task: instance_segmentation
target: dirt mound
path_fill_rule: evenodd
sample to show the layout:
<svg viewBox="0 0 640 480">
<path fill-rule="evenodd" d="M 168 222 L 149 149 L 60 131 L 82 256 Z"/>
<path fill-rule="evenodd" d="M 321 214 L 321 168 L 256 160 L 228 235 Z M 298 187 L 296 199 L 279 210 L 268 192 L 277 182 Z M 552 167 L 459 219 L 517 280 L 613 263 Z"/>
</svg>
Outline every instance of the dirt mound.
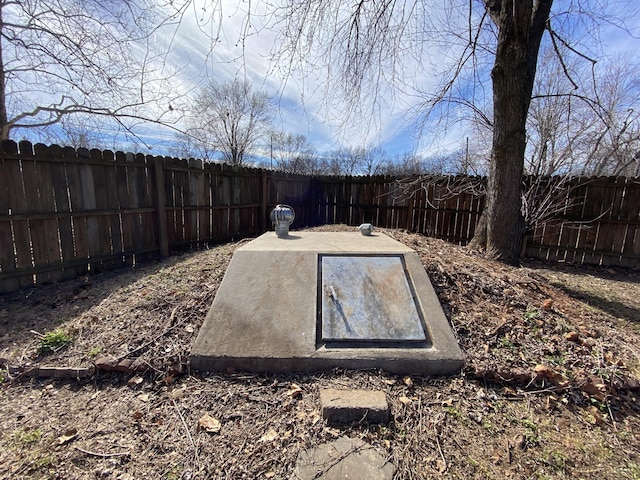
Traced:
<svg viewBox="0 0 640 480">
<path fill-rule="evenodd" d="M 566 478 L 640 478 L 638 383 L 640 375 L 640 276 L 639 272 L 527 262 L 521 269 L 505 266 L 448 243 L 400 231 L 383 231 L 418 251 L 466 357 L 466 369 L 456 378 L 398 377 L 380 371 L 348 372 L 337 370 L 311 375 L 278 375 L 225 372 L 203 376 L 189 372 L 188 353 L 238 243 L 227 244 L 118 271 L 0 296 L 0 360 L 4 370 L 0 392 L 3 404 L 0 476 L 9 478 L 289 478 L 300 450 L 343 435 L 361 438 L 378 448 L 397 468 L 397 478 Z M 375 389 L 386 392 L 392 408 L 392 422 L 381 427 L 362 424 L 338 429 L 327 426 L 319 416 L 318 387 Z M 313 230 L 353 230 L 344 226 L 328 226 Z"/>
</svg>

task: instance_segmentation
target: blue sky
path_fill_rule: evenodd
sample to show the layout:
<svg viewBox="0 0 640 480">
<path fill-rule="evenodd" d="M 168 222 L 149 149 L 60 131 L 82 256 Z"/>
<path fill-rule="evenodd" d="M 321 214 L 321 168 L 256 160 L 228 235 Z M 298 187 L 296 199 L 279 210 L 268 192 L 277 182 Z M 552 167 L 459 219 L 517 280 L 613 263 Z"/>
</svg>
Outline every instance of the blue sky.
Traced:
<svg viewBox="0 0 640 480">
<path fill-rule="evenodd" d="M 287 65 L 272 63 L 272 53 L 278 50 L 276 31 L 263 26 L 268 13 L 266 3 L 258 0 L 231 1 L 193 0 L 178 26 L 171 25 L 156 33 L 152 40 L 154 49 L 162 54 L 163 65 L 157 75 L 171 76 L 172 106 L 177 116 L 182 108 L 181 101 L 197 93 L 199 87 L 210 78 L 222 82 L 238 77 L 250 81 L 256 89 L 264 90 L 274 98 L 279 110 L 274 127 L 286 132 L 306 135 L 316 149 L 321 152 L 343 147 L 381 146 L 391 157 L 413 151 L 425 155 L 441 154 L 462 149 L 469 134 L 469 127 L 464 121 L 464 112 L 453 110 L 449 111 L 449 123 L 425 123 L 420 130 L 411 111 L 422 102 L 421 93 L 435 90 L 445 76 L 437 75 L 458 58 L 456 43 L 436 42 L 426 45 L 423 51 L 404 58 L 402 76 L 394 85 L 382 84 L 376 94 L 364 90 L 363 97 L 368 101 L 374 94 L 377 102 L 375 111 L 366 111 L 360 122 L 346 114 L 349 105 L 334 84 L 326 83 L 332 76 L 320 59 L 316 58 L 313 66 L 307 65 L 300 70 L 282 74 Z M 602 29 L 604 54 L 626 51 L 630 58 L 638 58 L 636 52 L 640 46 L 640 20 L 636 17 L 627 20 L 635 38 L 614 27 Z M 145 126 L 137 130 L 154 152 L 164 155 L 163 146 L 174 140 L 174 131 Z M 589 6 L 635 5 L 635 0 L 608 3 L 601 0 L 582 0 L 564 1 L 556 0 L 555 12 L 577 2 Z M 446 20 L 454 31 L 464 31 L 467 15 L 451 15 Z M 450 6 L 456 2 L 462 6 L 469 5 L 467 0 L 433 0 L 430 4 Z M 489 83 L 487 63 L 482 72 L 485 84 Z M 436 18 L 445 11 L 434 7 L 430 12 Z M 460 95 L 468 95 L 469 91 L 462 88 Z M 474 6 L 483 3 L 474 0 Z M 250 6 L 251 16 L 246 15 Z"/>
<path fill-rule="evenodd" d="M 303 70 L 283 73 L 287 65 L 271 61 L 272 53 L 278 49 L 277 34 L 274 30 L 261 28 L 261 16 L 265 10 L 265 3 L 252 2 L 252 30 L 246 28 L 248 2 L 221 1 L 214 12 L 210 3 L 198 0 L 185 16 L 178 29 L 169 28 L 156 36 L 156 47 L 161 50 L 170 47 L 171 51 L 166 60 L 178 72 L 175 78 L 183 91 L 195 93 L 200 85 L 210 79 L 225 81 L 238 77 L 248 80 L 257 88 L 265 91 L 274 98 L 279 110 L 275 120 L 275 127 L 281 131 L 306 135 L 314 147 L 321 152 L 345 146 L 358 147 L 381 145 L 390 157 L 421 150 L 438 153 L 460 149 L 465 137 L 460 125 L 452 125 L 446 132 L 439 130 L 437 135 L 428 129 L 419 134 L 409 110 L 416 104 L 416 88 L 427 90 L 435 87 L 438 80 L 427 75 L 424 66 L 412 58 L 406 62 L 405 76 L 412 79 L 404 89 L 395 89 L 383 84 L 376 97 L 378 101 L 375 111 L 366 111 L 362 121 L 358 121 L 344 113 L 350 108 L 336 85 L 327 86 L 328 66 L 317 62 L 315 67 L 305 66 Z M 447 57 L 457 58 L 446 49 L 440 48 L 426 53 L 425 64 L 433 63 Z M 146 136 L 150 144 L 172 140 L 172 132 L 155 132 Z M 213 22 L 199 22 L 193 12 L 201 12 L 200 5 L 207 5 L 207 9 L 202 15 L 203 19 L 214 18 Z M 372 94 L 365 91 L 363 96 L 367 101 Z"/>
<path fill-rule="evenodd" d="M 406 62 L 404 74 L 408 87 L 394 89 L 384 86 L 379 93 L 379 108 L 362 122 L 344 121 L 346 105 L 337 90 L 327 91 L 326 82 L 328 75 L 325 65 L 316 63 L 317 68 L 308 68 L 283 77 L 269 59 L 271 53 L 277 48 L 275 31 L 260 28 L 261 15 L 266 7 L 257 1 L 252 3 L 252 30 L 246 30 L 246 9 L 249 2 L 230 2 L 225 0 L 220 3 L 222 20 L 219 32 L 219 40 L 211 50 L 209 40 L 213 25 L 206 25 L 208 36 L 197 27 L 192 17 L 177 30 L 176 58 L 189 59 L 189 64 L 184 71 L 185 85 L 192 84 L 194 88 L 208 76 L 220 81 L 238 76 L 245 78 L 274 97 L 280 110 L 275 127 L 287 132 L 305 134 L 319 151 L 324 151 L 344 145 L 353 146 L 380 145 L 391 156 L 413 151 L 425 154 L 444 153 L 457 150 L 463 147 L 468 132 L 464 122 L 450 122 L 446 131 L 441 124 L 431 126 L 427 124 L 420 133 L 409 110 L 416 105 L 416 93 L 435 89 L 439 80 L 424 70 L 443 68 L 447 61 L 453 61 L 458 57 L 455 49 L 444 51 L 442 45 L 427 48 L 419 57 Z M 604 54 L 627 51 L 629 55 L 637 58 L 636 52 L 640 44 L 640 20 L 632 18 L 627 20 L 636 38 L 631 37 L 616 27 L 602 28 Z M 553 11 L 559 12 L 571 2 L 557 1 Z M 447 21 L 461 21 L 460 28 L 464 28 L 465 15 Z M 590 0 L 581 4 L 598 7 L 598 0 Z M 633 1 L 627 2 L 604 2 L 610 6 L 623 5 Z M 241 31 L 250 32 L 242 41 Z"/>
</svg>

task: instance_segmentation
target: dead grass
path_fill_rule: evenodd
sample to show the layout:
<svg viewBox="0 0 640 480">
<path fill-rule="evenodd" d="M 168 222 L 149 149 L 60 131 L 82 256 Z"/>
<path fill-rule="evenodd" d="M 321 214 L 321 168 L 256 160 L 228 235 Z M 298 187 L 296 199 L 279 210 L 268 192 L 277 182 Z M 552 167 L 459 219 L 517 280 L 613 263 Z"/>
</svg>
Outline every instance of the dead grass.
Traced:
<svg viewBox="0 0 640 480">
<path fill-rule="evenodd" d="M 362 438 L 384 453 L 397 468 L 396 478 L 567 478 L 640 479 L 638 378 L 640 374 L 640 276 L 639 272 L 530 263 L 516 270 L 441 241 L 399 231 L 384 231 L 418 251 L 468 360 L 463 374 L 453 378 L 399 377 L 380 371 L 353 372 L 337 370 L 310 375 L 279 375 L 224 372 L 204 376 L 188 370 L 188 353 L 238 242 L 146 264 L 128 271 L 114 272 L 0 296 L 0 355 L 3 368 L 1 391 L 0 477 L 6 478 L 105 478 L 109 479 L 290 478 L 299 451 L 342 435 Z M 391 405 L 392 421 L 384 426 L 362 424 L 338 429 L 327 426 L 319 416 L 318 387 L 378 389 L 386 393 Z M 35 366 L 90 366 L 100 356 L 131 358 L 140 370 L 127 373 L 99 373 L 82 380 L 37 379 L 27 373 Z M 74 339 L 70 345 L 47 355 L 38 354 L 39 336 L 60 328 Z M 213 434 L 199 428 L 199 420 L 206 413 L 220 422 L 220 431 Z M 332 225 L 323 231 L 350 228 Z"/>
</svg>

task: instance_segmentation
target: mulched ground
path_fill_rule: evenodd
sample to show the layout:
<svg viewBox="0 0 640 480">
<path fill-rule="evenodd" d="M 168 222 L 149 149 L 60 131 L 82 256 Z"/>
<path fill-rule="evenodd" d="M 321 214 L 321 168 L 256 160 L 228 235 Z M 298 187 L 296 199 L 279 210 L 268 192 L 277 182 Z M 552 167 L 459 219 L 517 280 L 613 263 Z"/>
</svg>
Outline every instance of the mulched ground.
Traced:
<svg viewBox="0 0 640 480">
<path fill-rule="evenodd" d="M 445 242 L 400 231 L 383 231 L 418 251 L 468 361 L 462 374 L 453 378 L 403 377 L 379 371 L 356 372 L 336 370 L 310 375 L 281 375 L 222 372 L 205 376 L 188 370 L 188 353 L 235 249 L 246 241 L 227 244 L 122 270 L 0 296 L 0 401 L 0 477 L 5 478 L 93 478 L 118 479 L 291 478 L 299 451 L 344 435 L 368 441 L 396 466 L 396 478 L 547 478 L 640 479 L 640 275 L 638 271 L 529 262 L 520 268 L 506 266 Z M 376 389 L 385 392 L 391 406 L 392 422 L 383 426 L 360 424 L 338 429 L 329 426 L 320 418 L 319 387 Z M 37 378 L 34 369 L 45 366 L 94 368 L 94 364 L 104 365 L 105 358 L 128 361 L 125 372 L 96 371 L 86 378 Z M 54 330 L 71 338 L 71 343 L 53 352 L 42 352 L 43 340 Z M 316 230 L 352 230 L 344 226 L 328 226 Z"/>
</svg>

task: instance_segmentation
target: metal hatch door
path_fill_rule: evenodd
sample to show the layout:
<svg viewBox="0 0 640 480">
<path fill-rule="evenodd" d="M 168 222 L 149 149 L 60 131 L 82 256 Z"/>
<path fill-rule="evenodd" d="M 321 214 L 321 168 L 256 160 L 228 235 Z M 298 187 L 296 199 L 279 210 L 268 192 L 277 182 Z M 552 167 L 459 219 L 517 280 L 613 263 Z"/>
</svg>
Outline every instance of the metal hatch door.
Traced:
<svg viewBox="0 0 640 480">
<path fill-rule="evenodd" d="M 319 260 L 319 319 L 318 326 L 321 332 L 319 339 L 321 343 L 342 346 L 372 343 L 393 346 L 428 342 L 423 320 L 416 305 L 412 287 L 407 275 L 403 258 L 399 255 L 371 256 L 358 255 L 320 255 Z"/>
</svg>

